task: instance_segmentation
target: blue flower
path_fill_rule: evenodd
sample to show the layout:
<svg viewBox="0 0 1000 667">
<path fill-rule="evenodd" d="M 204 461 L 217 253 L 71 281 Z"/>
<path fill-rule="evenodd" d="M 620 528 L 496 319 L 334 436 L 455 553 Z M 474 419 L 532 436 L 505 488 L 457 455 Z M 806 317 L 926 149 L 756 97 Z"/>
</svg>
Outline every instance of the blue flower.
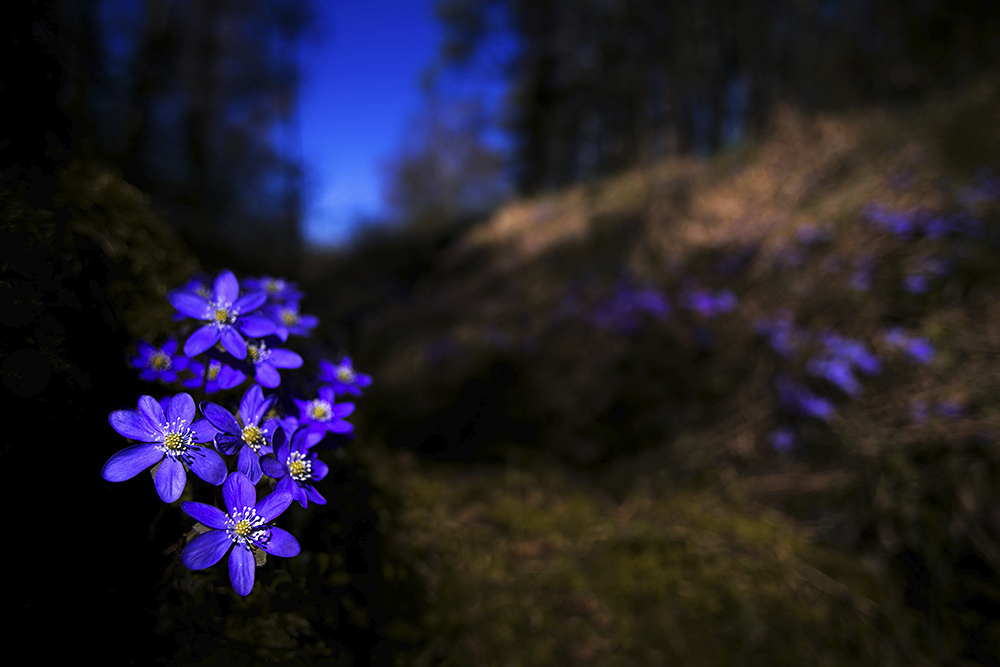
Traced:
<svg viewBox="0 0 1000 667">
<path fill-rule="evenodd" d="M 271 334 L 274 330 L 274 324 L 264 316 L 246 315 L 263 305 L 267 298 L 265 292 L 253 292 L 239 297 L 239 285 L 232 271 L 223 271 L 215 280 L 212 295 L 207 299 L 193 292 L 179 289 L 168 294 L 168 300 L 179 311 L 187 316 L 208 322 L 186 339 L 184 353 L 188 356 L 196 356 L 221 341 L 223 348 L 237 359 L 244 359 L 247 354 L 246 345 L 243 335 L 259 337 Z"/>
<path fill-rule="evenodd" d="M 215 451 L 199 444 L 212 441 L 217 431 L 204 419 L 193 421 L 196 413 L 194 401 L 189 394 L 181 393 L 170 399 L 166 410 L 151 396 L 142 396 L 138 403 L 138 411 L 122 410 L 111 413 L 109 421 L 113 428 L 125 437 L 142 443 L 122 450 L 111 457 L 102 469 L 102 477 L 108 481 L 115 482 L 128 480 L 149 467 L 158 464 L 153 483 L 160 498 L 166 502 L 174 502 L 179 498 L 186 484 L 186 468 L 213 485 L 221 484 L 226 474 L 226 464 Z"/>
<path fill-rule="evenodd" d="M 278 336 L 282 341 L 286 341 L 290 334 L 301 336 L 311 336 L 311 330 L 317 326 L 319 321 L 316 316 L 300 314 L 300 306 L 298 302 L 289 302 L 280 304 L 272 304 L 264 307 L 263 313 L 275 324 L 274 334 Z"/>
<path fill-rule="evenodd" d="M 243 473 L 233 472 L 224 480 L 222 491 L 226 512 L 207 504 L 192 502 L 181 502 L 181 510 L 210 530 L 195 537 L 183 550 L 180 557 L 183 564 L 192 569 L 203 569 L 216 564 L 232 549 L 228 564 L 231 582 L 237 593 L 244 597 L 250 593 L 254 585 L 256 561 L 255 553 L 258 549 L 277 557 L 293 557 L 299 554 L 300 547 L 296 539 L 288 532 L 270 524 L 292 503 L 292 496 L 285 492 L 274 492 L 257 502 L 254 486 Z"/>
<path fill-rule="evenodd" d="M 208 420 L 219 432 L 215 439 L 216 447 L 225 455 L 238 454 L 238 470 L 256 484 L 263 475 L 259 462 L 260 456 L 271 452 L 270 437 L 273 433 L 272 423 L 261 424 L 262 419 L 278 398 L 274 395 L 264 397 L 260 386 L 255 384 L 246 391 L 241 400 L 238 413 L 240 421 L 224 408 L 211 402 L 202 402 L 201 407 L 202 412 Z"/>
<path fill-rule="evenodd" d="M 271 348 L 262 340 L 250 340 L 247 344 L 248 355 L 246 360 L 253 366 L 256 381 L 264 387 L 273 388 L 280 385 L 280 377 L 277 368 L 285 369 L 300 368 L 303 364 L 303 360 L 300 355 L 290 350 L 279 348 Z"/>
<path fill-rule="evenodd" d="M 816 418 L 827 422 L 835 416 L 835 406 L 828 400 L 817 396 L 804 387 L 797 384 L 786 375 L 782 373 L 775 376 L 775 383 L 778 391 L 779 401 L 784 409 L 791 414 L 800 414 Z"/>
<path fill-rule="evenodd" d="M 310 449 L 311 438 L 308 427 L 302 427 L 295 431 L 289 440 L 280 428 L 275 434 L 273 442 L 274 454 L 269 454 L 261 458 L 261 466 L 268 476 L 278 480 L 275 488 L 275 492 L 288 492 L 304 509 L 310 500 L 317 504 L 326 504 L 325 500 L 313 486 L 314 482 L 321 480 L 328 474 L 329 469 Z"/>
<path fill-rule="evenodd" d="M 211 358 L 207 363 L 194 360 L 190 361 L 189 370 L 195 375 L 183 381 L 183 385 L 188 388 L 199 389 L 204 385 L 205 394 L 215 393 L 221 390 L 226 390 L 238 386 L 246 379 L 246 375 L 241 371 L 219 361 Z M 206 365 L 208 373 L 207 382 L 205 378 Z"/>
<path fill-rule="evenodd" d="M 913 335 L 899 327 L 889 328 L 885 333 L 885 340 L 891 346 L 901 350 L 909 357 L 912 362 L 920 364 L 927 364 L 933 361 L 935 354 L 935 350 L 928 339 Z"/>
<path fill-rule="evenodd" d="M 176 381 L 178 372 L 188 369 L 189 360 L 186 356 L 176 354 L 178 344 L 175 338 L 169 338 L 160 349 L 144 341 L 139 341 L 137 345 L 138 356 L 132 359 L 131 363 L 134 368 L 141 370 L 139 378 L 147 382 L 152 382 L 158 380 L 169 383 Z"/>
<path fill-rule="evenodd" d="M 352 425 L 343 419 L 351 414 L 355 407 L 353 403 L 342 403 L 334 405 L 334 389 L 330 386 L 322 386 L 318 391 L 319 398 L 308 401 L 293 398 L 300 411 L 300 424 L 307 426 L 311 432 L 315 434 L 324 435 L 328 432 L 335 433 L 347 433 L 354 429 Z"/>
<path fill-rule="evenodd" d="M 330 384 L 335 394 L 340 395 L 344 394 L 361 395 L 361 389 L 371 385 L 372 379 L 369 375 L 357 373 L 353 368 L 350 356 L 345 356 L 336 366 L 325 360 L 320 360 L 320 366 L 319 379 Z"/>
<path fill-rule="evenodd" d="M 243 281 L 243 285 L 246 290 L 250 292 L 257 291 L 262 291 L 266 293 L 269 301 L 273 303 L 283 303 L 291 301 L 298 301 L 302 299 L 304 295 L 295 284 L 282 278 L 276 278 L 266 275 L 264 275 L 259 278 L 249 277 Z"/>
</svg>

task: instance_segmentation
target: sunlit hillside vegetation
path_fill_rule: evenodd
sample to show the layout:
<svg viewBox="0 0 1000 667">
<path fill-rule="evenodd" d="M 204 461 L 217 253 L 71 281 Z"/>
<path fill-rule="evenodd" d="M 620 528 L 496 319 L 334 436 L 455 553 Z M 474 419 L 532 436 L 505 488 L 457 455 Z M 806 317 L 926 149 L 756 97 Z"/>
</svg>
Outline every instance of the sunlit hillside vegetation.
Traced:
<svg viewBox="0 0 1000 667">
<path fill-rule="evenodd" d="M 399 502 L 389 539 L 428 589 L 428 606 L 414 665 L 995 664 L 1000 653 L 1000 502 L 999 320 L 994 306 L 1000 296 L 1000 90 L 989 80 L 959 95 L 914 108 L 814 117 L 782 109 L 763 140 L 709 160 L 679 159 L 503 207 L 487 220 L 370 234 L 345 253 L 313 256 L 306 268 L 313 312 L 342 325 L 326 334 L 355 351 L 355 364 L 376 377 L 350 450 L 371 468 L 377 485 Z"/>
</svg>

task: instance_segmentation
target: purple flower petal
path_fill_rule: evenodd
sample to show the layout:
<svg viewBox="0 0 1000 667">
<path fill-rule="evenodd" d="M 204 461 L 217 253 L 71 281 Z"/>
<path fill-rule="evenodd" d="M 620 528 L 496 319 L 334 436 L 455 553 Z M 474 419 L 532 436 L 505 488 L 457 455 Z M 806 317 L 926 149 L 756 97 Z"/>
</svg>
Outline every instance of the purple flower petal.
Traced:
<svg viewBox="0 0 1000 667">
<path fill-rule="evenodd" d="M 188 423 L 193 423 L 196 410 L 193 398 L 188 393 L 180 393 L 171 398 L 166 411 L 166 421 L 170 423 L 182 420 Z"/>
<path fill-rule="evenodd" d="M 342 403 L 333 406 L 331 411 L 334 418 L 343 418 L 352 414 L 355 409 L 355 403 Z"/>
<path fill-rule="evenodd" d="M 109 416 L 109 423 L 117 432 L 127 438 L 144 442 L 156 442 L 161 439 L 162 434 L 158 426 L 151 423 L 148 418 L 138 412 L 130 410 L 113 411 Z"/>
<path fill-rule="evenodd" d="M 210 528 L 222 530 L 226 529 L 227 515 L 216 507 L 202 503 L 196 502 L 185 501 L 181 503 L 181 509 L 191 517 L 200 523 Z"/>
<path fill-rule="evenodd" d="M 326 501 L 313 486 L 309 485 L 304 486 L 304 491 L 308 499 L 319 505 L 325 505 Z"/>
<path fill-rule="evenodd" d="M 265 303 L 267 299 L 267 293 L 262 291 L 248 293 L 241 297 L 235 302 L 234 307 L 240 314 L 249 313 L 257 309 Z"/>
<path fill-rule="evenodd" d="M 362 374 L 358 373 L 355 377 L 355 383 L 360 387 L 366 387 L 372 385 L 372 379 L 370 375 Z"/>
<path fill-rule="evenodd" d="M 270 540 L 260 546 L 263 550 L 272 555 L 282 557 L 294 557 L 300 553 L 300 546 L 296 539 L 289 533 L 283 529 L 271 526 Z"/>
<path fill-rule="evenodd" d="M 236 436 L 222 433 L 216 436 L 215 441 L 217 449 L 222 453 L 226 455 L 230 455 L 235 454 L 244 443 L 241 436 Z"/>
<path fill-rule="evenodd" d="M 333 389 L 329 386 L 321 386 L 318 391 L 319 398 L 326 401 L 332 405 L 335 400 L 335 394 Z"/>
<path fill-rule="evenodd" d="M 199 419 L 190 425 L 192 433 L 193 442 L 198 443 L 205 443 L 212 442 L 219 431 L 206 419 Z"/>
<path fill-rule="evenodd" d="M 188 291 L 179 290 L 167 294 L 168 301 L 182 314 L 195 319 L 202 320 L 208 319 L 210 311 L 210 303 L 203 297 Z"/>
<path fill-rule="evenodd" d="M 301 314 L 299 318 L 297 329 L 305 328 L 306 329 L 314 328 L 319 323 L 318 317 L 314 316 L 315 315 Z"/>
<path fill-rule="evenodd" d="M 302 357 L 293 351 L 279 348 L 271 350 L 271 354 L 269 360 L 272 365 L 277 368 L 288 369 L 301 367 L 304 363 Z"/>
<path fill-rule="evenodd" d="M 274 388 L 280 386 L 280 376 L 274 366 L 269 362 L 261 362 L 256 366 L 255 379 L 260 385 L 269 388 Z"/>
<path fill-rule="evenodd" d="M 317 458 L 311 458 L 312 466 L 312 479 L 316 481 L 322 480 L 328 474 L 329 470 L 328 466 L 321 460 Z"/>
<path fill-rule="evenodd" d="M 198 477 L 207 482 L 217 486 L 223 483 L 226 477 L 228 471 L 225 463 L 221 457 L 214 451 L 206 447 L 197 447 L 190 450 L 192 457 L 189 463 L 190 468 Z"/>
<path fill-rule="evenodd" d="M 164 502 L 171 503 L 178 500 L 183 491 L 186 481 L 186 474 L 183 464 L 169 457 L 165 457 L 155 474 L 154 483 L 158 494 Z"/>
<path fill-rule="evenodd" d="M 229 559 L 229 570 L 231 581 L 236 592 L 242 596 L 248 595 L 253 588 L 254 580 L 255 559 L 251 552 L 247 549 L 237 545 L 233 550 Z"/>
<path fill-rule="evenodd" d="M 139 411 L 152 423 L 158 426 L 165 423 L 165 416 L 164 411 L 159 402 L 157 402 L 152 396 L 145 395 L 140 397 L 138 404 Z"/>
<path fill-rule="evenodd" d="M 213 530 L 197 536 L 184 548 L 180 557 L 183 564 L 191 569 L 203 569 L 214 565 L 222 558 L 233 543 L 231 539 L 224 530 Z"/>
<path fill-rule="evenodd" d="M 228 512 L 232 512 L 233 507 L 239 510 L 245 507 L 253 507 L 256 502 L 256 494 L 253 485 L 246 476 L 238 472 L 232 472 L 226 479 L 223 485 L 223 498 L 225 502 L 225 507 Z"/>
<path fill-rule="evenodd" d="M 227 365 L 223 364 L 220 369 L 216 378 L 216 381 L 220 389 L 229 389 L 238 386 L 246 379 L 246 374 Z"/>
<path fill-rule="evenodd" d="M 353 426 L 348 422 L 341 420 L 334 420 L 327 423 L 326 426 L 327 430 L 334 433 L 346 433 L 353 430 Z"/>
<path fill-rule="evenodd" d="M 106 481 L 117 482 L 124 481 L 129 479 L 158 462 L 165 455 L 153 444 L 142 444 L 132 446 L 118 452 L 107 461 L 102 470 L 102 476 Z"/>
<path fill-rule="evenodd" d="M 273 321 L 265 317 L 257 315 L 250 315 L 238 318 L 236 325 L 243 334 L 251 337 L 258 338 L 270 335 L 275 332 L 276 327 Z"/>
<path fill-rule="evenodd" d="M 260 458 L 259 463 L 265 475 L 274 479 L 280 479 L 288 474 L 286 466 L 276 458 L 274 454 L 269 454 Z"/>
<path fill-rule="evenodd" d="M 266 522 L 271 522 L 287 509 L 292 502 L 292 498 L 288 493 L 275 491 L 264 498 L 254 507 L 259 516 L 263 517 Z"/>
<path fill-rule="evenodd" d="M 260 416 L 258 410 L 264 402 L 263 393 L 261 387 L 255 384 L 248 388 L 241 399 L 239 410 L 239 414 L 242 419 L 244 424 L 252 424 L 256 425 L 259 421 Z"/>
<path fill-rule="evenodd" d="M 232 304 L 236 301 L 239 294 L 239 284 L 234 274 L 228 270 L 224 270 L 215 279 L 213 287 L 215 299 L 224 303 Z"/>
<path fill-rule="evenodd" d="M 220 332 L 220 336 L 223 347 L 234 357 L 241 360 L 246 358 L 247 354 L 246 343 L 244 339 L 234 327 L 228 326 L 222 328 Z"/>
<path fill-rule="evenodd" d="M 291 477 L 290 475 L 285 475 L 279 479 L 275 487 L 274 493 L 282 493 L 287 494 L 297 501 L 298 499 L 300 489 Z"/>
<path fill-rule="evenodd" d="M 238 471 L 247 477 L 254 485 L 258 483 L 263 475 L 257 454 L 253 452 L 249 446 L 239 449 L 238 460 Z"/>
<path fill-rule="evenodd" d="M 223 433 L 234 436 L 240 436 L 242 432 L 237 421 L 233 415 L 219 405 L 209 402 L 203 402 L 200 407 L 203 414 L 208 421 L 216 428 Z"/>
<path fill-rule="evenodd" d="M 195 356 L 209 349 L 219 341 L 220 334 L 218 327 L 213 324 L 207 324 L 191 334 L 185 343 L 184 348 L 184 354 L 189 357 Z"/>
</svg>

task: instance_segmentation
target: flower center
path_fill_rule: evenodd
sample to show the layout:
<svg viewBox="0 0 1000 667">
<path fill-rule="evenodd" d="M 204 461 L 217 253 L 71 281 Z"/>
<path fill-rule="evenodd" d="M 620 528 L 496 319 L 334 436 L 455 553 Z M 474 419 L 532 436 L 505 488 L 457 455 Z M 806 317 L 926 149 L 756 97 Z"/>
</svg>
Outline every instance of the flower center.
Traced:
<svg viewBox="0 0 1000 667">
<path fill-rule="evenodd" d="M 247 344 L 247 350 L 248 358 L 252 363 L 257 364 L 269 358 L 270 352 L 265 343 L 261 342 L 255 345 L 250 343 Z"/>
<path fill-rule="evenodd" d="M 265 443 L 264 431 L 255 425 L 246 425 L 242 431 L 242 437 L 245 443 L 256 453 L 258 453 L 260 449 Z"/>
<path fill-rule="evenodd" d="M 210 363 L 208 370 L 208 380 L 215 380 L 217 377 L 221 369 L 221 364 L 214 361 Z"/>
<path fill-rule="evenodd" d="M 310 404 L 307 413 L 312 420 L 325 422 L 328 421 L 332 418 L 332 407 L 330 403 L 321 399 L 315 399 Z"/>
<path fill-rule="evenodd" d="M 356 374 L 350 367 L 342 366 L 337 369 L 336 374 L 337 379 L 342 382 L 346 383 L 350 383 L 354 381 Z"/>
<path fill-rule="evenodd" d="M 257 515 L 255 508 L 251 507 L 245 507 L 240 510 L 234 507 L 226 521 L 226 530 L 227 534 L 233 542 L 249 550 L 257 549 L 264 540 L 268 537 L 268 529 L 263 518 Z"/>
<path fill-rule="evenodd" d="M 286 464 L 292 479 L 298 482 L 306 481 L 310 479 L 312 474 L 312 468 L 311 461 L 305 458 L 305 455 L 299 452 L 292 452 L 289 457 Z"/>
<path fill-rule="evenodd" d="M 184 459 L 187 455 L 187 451 L 193 444 L 193 432 L 186 425 L 186 420 L 178 420 L 167 425 L 162 434 L 163 440 L 158 449 L 173 459 Z"/>
<path fill-rule="evenodd" d="M 300 317 L 297 313 L 290 309 L 283 309 L 281 312 L 281 317 L 282 321 L 286 326 L 290 326 L 295 324 L 299 321 Z"/>
<path fill-rule="evenodd" d="M 284 289 L 285 285 L 284 281 L 279 279 L 269 279 L 266 283 L 266 291 L 273 294 L 279 292 Z"/>
<path fill-rule="evenodd" d="M 208 321 L 215 324 L 219 328 L 232 325 L 235 323 L 239 313 L 237 309 L 233 308 L 231 303 L 220 300 L 209 306 Z"/>
<path fill-rule="evenodd" d="M 171 368 L 172 362 L 170 356 L 161 351 L 156 351 L 150 356 L 149 365 L 152 369 L 160 371 L 168 370 Z"/>
</svg>

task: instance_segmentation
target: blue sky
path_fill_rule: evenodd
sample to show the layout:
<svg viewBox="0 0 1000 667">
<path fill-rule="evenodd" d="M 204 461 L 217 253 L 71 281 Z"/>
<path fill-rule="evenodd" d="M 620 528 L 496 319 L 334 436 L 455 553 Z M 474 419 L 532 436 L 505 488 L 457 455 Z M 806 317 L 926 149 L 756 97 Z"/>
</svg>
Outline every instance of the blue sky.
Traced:
<svg viewBox="0 0 1000 667">
<path fill-rule="evenodd" d="M 303 80 L 300 95 L 299 126 L 306 172 L 306 191 L 304 233 L 308 242 L 335 245 L 347 239 L 357 215 L 374 215 L 380 211 L 382 187 L 381 164 L 400 143 L 407 120 L 421 108 L 420 76 L 435 61 L 442 33 L 433 15 L 434 0 L 324 0 L 319 3 L 317 38 L 304 44 L 301 51 Z"/>
</svg>

